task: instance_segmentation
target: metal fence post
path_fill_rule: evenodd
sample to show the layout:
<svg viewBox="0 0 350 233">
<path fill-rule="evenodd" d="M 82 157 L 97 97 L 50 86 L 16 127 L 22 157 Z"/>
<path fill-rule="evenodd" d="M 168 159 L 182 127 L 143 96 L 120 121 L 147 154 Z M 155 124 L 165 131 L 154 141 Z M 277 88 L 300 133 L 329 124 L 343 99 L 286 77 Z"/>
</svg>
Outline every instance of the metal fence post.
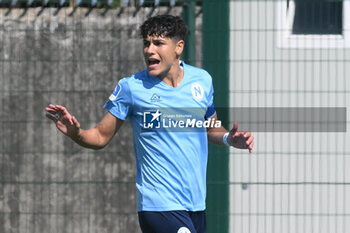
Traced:
<svg viewBox="0 0 350 233">
<path fill-rule="evenodd" d="M 203 67 L 212 75 L 215 93 L 214 101 L 219 119 L 223 122 L 224 126 L 229 130 L 229 116 L 228 112 L 229 102 L 229 0 L 203 0 Z M 209 154 L 207 180 L 208 185 L 207 202 L 207 217 L 208 233 L 228 233 L 229 229 L 229 150 L 227 147 L 211 145 L 209 147 Z"/>
<path fill-rule="evenodd" d="M 196 27 L 195 23 L 196 19 L 196 12 L 195 14 L 196 8 L 196 0 L 188 0 L 184 2 L 183 11 L 183 18 L 188 27 L 189 31 L 186 37 L 185 42 L 185 46 L 183 54 L 183 58 L 186 63 L 193 65 L 195 65 L 196 61 L 196 40 L 195 29 Z"/>
</svg>

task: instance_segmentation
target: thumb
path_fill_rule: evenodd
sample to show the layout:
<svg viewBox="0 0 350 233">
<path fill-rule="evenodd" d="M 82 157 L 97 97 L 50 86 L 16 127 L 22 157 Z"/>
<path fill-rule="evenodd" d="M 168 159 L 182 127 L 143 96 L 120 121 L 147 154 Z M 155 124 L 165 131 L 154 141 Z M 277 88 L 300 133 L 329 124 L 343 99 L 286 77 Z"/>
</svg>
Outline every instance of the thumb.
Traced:
<svg viewBox="0 0 350 233">
<path fill-rule="evenodd" d="M 234 122 L 234 126 L 233 127 L 230 131 L 231 134 L 234 135 L 235 135 L 235 134 L 238 130 L 238 123 L 236 122 Z"/>
<path fill-rule="evenodd" d="M 74 125 L 78 128 L 80 128 L 80 124 L 79 121 L 74 117 L 76 116 L 72 116 L 72 121 L 73 125 Z"/>
</svg>

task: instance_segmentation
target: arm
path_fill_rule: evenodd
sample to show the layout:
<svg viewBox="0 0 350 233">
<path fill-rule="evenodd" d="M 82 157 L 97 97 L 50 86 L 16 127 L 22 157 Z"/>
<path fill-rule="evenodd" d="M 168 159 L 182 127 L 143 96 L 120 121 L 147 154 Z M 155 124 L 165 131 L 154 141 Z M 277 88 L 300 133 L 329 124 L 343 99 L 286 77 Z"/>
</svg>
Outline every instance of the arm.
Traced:
<svg viewBox="0 0 350 233">
<path fill-rule="evenodd" d="M 58 129 L 64 134 L 69 137 L 78 144 L 84 147 L 92 149 L 100 149 L 106 146 L 115 134 L 119 129 L 124 122 L 108 112 L 98 125 L 93 128 L 86 130 L 80 128 L 80 124 L 77 119 L 68 112 L 66 108 L 58 105 L 50 105 L 44 110 L 47 112 L 46 116 L 53 121 Z"/>
<path fill-rule="evenodd" d="M 207 129 L 208 141 L 215 144 L 220 145 L 225 145 L 224 141 L 223 140 L 224 135 L 228 132 L 229 133 L 227 139 L 227 141 L 229 145 L 239 149 L 248 149 L 251 153 L 254 145 L 254 138 L 251 134 L 250 132 L 240 131 L 238 131 L 238 124 L 239 123 L 235 122 L 233 127 L 229 132 L 222 126 L 219 128 L 215 128 L 215 127 Z M 217 117 L 216 113 L 214 117 L 213 117 L 216 122 Z"/>
</svg>

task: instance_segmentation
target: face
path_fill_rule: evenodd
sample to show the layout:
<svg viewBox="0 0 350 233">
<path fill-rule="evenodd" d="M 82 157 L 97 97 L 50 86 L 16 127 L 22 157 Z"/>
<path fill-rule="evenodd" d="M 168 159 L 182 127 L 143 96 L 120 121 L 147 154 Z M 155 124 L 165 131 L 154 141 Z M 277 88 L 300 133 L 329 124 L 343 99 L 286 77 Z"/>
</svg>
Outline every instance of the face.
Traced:
<svg viewBox="0 0 350 233">
<path fill-rule="evenodd" d="M 149 36 L 143 40 L 143 49 L 145 61 L 148 69 L 149 75 L 154 76 L 161 78 L 165 77 L 175 69 L 179 64 L 180 56 L 183 50 L 183 46 L 184 44 L 183 40 L 177 41 L 173 39 L 165 37 L 159 36 Z"/>
</svg>

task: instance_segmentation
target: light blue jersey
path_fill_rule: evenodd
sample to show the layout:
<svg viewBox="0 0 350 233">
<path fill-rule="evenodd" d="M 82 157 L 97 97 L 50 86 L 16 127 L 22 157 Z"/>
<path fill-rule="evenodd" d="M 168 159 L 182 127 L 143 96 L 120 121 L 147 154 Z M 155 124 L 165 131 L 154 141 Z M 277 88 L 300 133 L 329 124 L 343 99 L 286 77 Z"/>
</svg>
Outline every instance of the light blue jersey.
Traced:
<svg viewBox="0 0 350 233">
<path fill-rule="evenodd" d="M 206 71 L 183 63 L 180 64 L 184 71 L 184 77 L 179 86 L 175 88 L 168 85 L 155 77 L 149 76 L 147 69 L 130 77 L 121 79 L 104 107 L 112 114 L 122 120 L 130 118 L 134 132 L 133 136 L 136 159 L 137 171 L 136 183 L 138 192 L 138 211 L 166 211 L 177 210 L 200 211 L 205 209 L 207 154 L 208 156 L 206 128 L 195 124 L 194 120 L 203 120 L 216 114 L 213 108 L 213 89 L 211 76 Z M 176 131 L 176 126 L 182 128 L 193 127 L 193 130 Z M 184 119 L 191 115 L 190 120 Z M 167 119 L 163 123 L 161 119 Z M 177 116 L 179 120 L 174 120 Z M 157 127 L 162 123 L 162 127 Z"/>
</svg>

